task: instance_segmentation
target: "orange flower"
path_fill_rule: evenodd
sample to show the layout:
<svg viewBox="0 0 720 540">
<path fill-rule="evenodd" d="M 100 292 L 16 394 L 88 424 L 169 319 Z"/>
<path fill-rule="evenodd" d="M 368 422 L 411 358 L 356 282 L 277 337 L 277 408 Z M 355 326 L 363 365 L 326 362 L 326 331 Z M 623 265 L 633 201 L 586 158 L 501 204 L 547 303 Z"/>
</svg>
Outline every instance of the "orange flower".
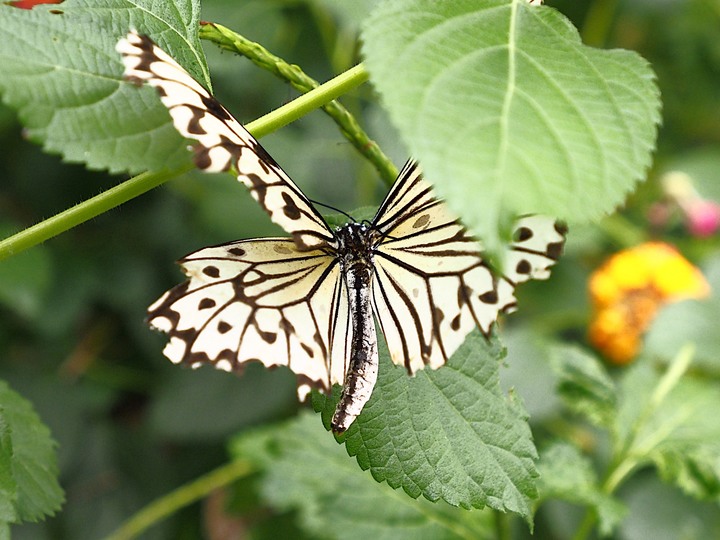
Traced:
<svg viewBox="0 0 720 540">
<path fill-rule="evenodd" d="M 673 246 L 660 242 L 648 242 L 615 254 L 591 275 L 589 289 L 593 304 L 594 315 L 590 325 L 589 336 L 591 343 L 606 355 L 612 363 L 623 364 L 630 362 L 640 349 L 642 335 L 663 305 L 675 301 L 693 298 L 704 298 L 710 294 L 710 287 L 700 271 L 685 259 Z"/>
</svg>

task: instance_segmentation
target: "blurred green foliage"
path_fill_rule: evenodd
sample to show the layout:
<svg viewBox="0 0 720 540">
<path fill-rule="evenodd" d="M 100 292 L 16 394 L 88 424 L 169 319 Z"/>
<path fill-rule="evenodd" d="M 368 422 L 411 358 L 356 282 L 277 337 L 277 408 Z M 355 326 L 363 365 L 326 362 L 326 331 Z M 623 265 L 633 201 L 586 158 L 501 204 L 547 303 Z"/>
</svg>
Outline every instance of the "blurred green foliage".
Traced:
<svg viewBox="0 0 720 540">
<path fill-rule="evenodd" d="M 258 471 L 198 504 L 182 509 L 146 532 L 143 538 L 211 538 L 224 525 L 249 538 L 344 537 L 339 525 L 353 527 L 353 508 L 379 525 L 373 532 L 399 539 L 409 521 L 430 538 L 525 538 L 529 533 L 520 518 L 458 509 L 414 500 L 370 480 L 320 428 L 317 415 L 280 428 L 252 429 L 292 418 L 297 414 L 293 375 L 284 370 L 247 369 L 242 379 L 209 370 L 186 371 L 173 366 L 160 354 L 166 339 L 150 332 L 143 322 L 146 306 L 182 278 L 172 261 L 197 248 L 238 238 L 280 233 L 240 185 L 225 178 L 191 173 L 24 253 L 0 262 L 0 378 L 32 404 L 57 441 L 57 460 L 66 501 L 60 512 L 42 523 L 13 527 L 14 538 L 102 538 L 149 502 L 227 462 L 230 438 L 233 456 L 251 461 Z M 688 370 L 693 379 L 668 398 L 675 410 L 695 396 L 714 404 L 719 383 L 715 301 L 670 306 L 650 334 L 647 354 L 631 372 L 599 365 L 589 352 L 586 365 L 568 351 L 560 370 L 550 340 L 587 346 L 585 334 L 591 310 L 585 289 L 589 274 L 609 253 L 651 236 L 670 241 L 707 272 L 712 285 L 719 286 L 719 237 L 699 238 L 689 235 L 676 208 L 660 223 L 647 218 L 653 206 L 664 201 L 660 179 L 667 170 L 687 171 L 701 196 L 720 201 L 720 121 L 716 98 L 720 84 L 720 9 L 714 0 L 559 0 L 547 2 L 571 19 L 588 43 L 605 48 L 622 47 L 640 52 L 653 66 L 663 98 L 663 119 L 655 162 L 649 176 L 618 213 L 597 224 L 573 229 L 564 257 L 549 282 L 529 284 L 518 292 L 520 312 L 502 324 L 500 338 L 509 351 L 501 374 L 502 386 L 525 404 L 541 458 L 539 470 L 551 476 L 560 459 L 570 464 L 564 474 L 540 485 L 541 497 L 535 518 L 535 538 L 569 538 L 593 519 L 583 518 L 585 505 L 596 508 L 601 522 L 617 538 L 705 538 L 719 536 L 717 470 L 707 469 L 707 455 L 686 463 L 679 454 L 718 445 L 716 426 L 680 424 L 694 438 L 697 429 L 714 437 L 701 448 L 689 439 L 671 439 L 648 454 L 662 474 L 646 466 L 612 494 L 599 490 L 618 443 L 632 438 L 607 419 L 620 411 L 635 421 L 630 384 L 651 383 L 650 363 L 668 364 L 688 339 L 697 343 L 699 361 Z M 325 0 L 205 0 L 201 18 L 218 22 L 260 43 L 321 81 L 329 78 L 358 62 L 357 30 L 369 7 Z M 6 237 L 117 184 L 118 178 L 65 163 L 25 140 L 14 110 L 0 106 L 0 233 Z M 385 191 L 371 167 L 357 155 L 320 110 L 262 140 L 264 145 L 311 197 L 347 210 L 377 203 Z M 215 91 L 241 121 L 252 120 L 296 96 L 289 87 L 243 60 L 205 45 Z M 407 153 L 370 87 L 365 87 L 342 99 L 384 151 L 400 164 Z M 374 487 L 387 511 L 379 516 L 372 507 Z M 303 497 L 309 478 L 321 484 Z"/>
</svg>

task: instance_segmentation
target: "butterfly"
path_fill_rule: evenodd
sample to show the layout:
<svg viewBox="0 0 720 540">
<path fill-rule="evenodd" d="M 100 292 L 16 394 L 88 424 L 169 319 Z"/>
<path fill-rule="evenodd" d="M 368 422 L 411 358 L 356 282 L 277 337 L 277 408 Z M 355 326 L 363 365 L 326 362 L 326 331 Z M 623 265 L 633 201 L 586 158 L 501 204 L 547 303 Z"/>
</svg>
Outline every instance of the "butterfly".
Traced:
<svg viewBox="0 0 720 540">
<path fill-rule="evenodd" d="M 268 367 L 287 366 L 298 376 L 298 396 L 303 401 L 313 387 L 328 394 L 335 383 L 343 386 L 330 426 L 338 434 L 350 427 L 370 397 L 377 378 L 378 352 L 375 319 L 379 323 L 393 362 L 404 367 L 410 375 L 425 367 L 437 368 L 443 365 L 476 326 L 488 337 L 499 313 L 515 310 L 514 286 L 531 278 L 544 279 L 563 249 L 566 228 L 551 218 L 534 215 L 518 219 L 507 254 L 505 274 L 495 274 L 483 259 L 481 247 L 441 200 L 435 197 L 416 162 L 407 162 L 372 220 L 331 228 L 310 201 L 268 153 L 213 96 L 148 37 L 133 31 L 118 43 L 117 50 L 122 54 L 126 80 L 155 87 L 180 134 L 195 141 L 195 164 L 202 170 L 210 172 L 234 170 L 260 205 L 291 237 L 241 240 L 198 250 L 179 261 L 189 280 L 168 291 L 148 308 L 148 324 L 170 336 L 163 353 L 174 363 L 196 367 L 208 363 L 222 370 L 240 372 L 245 364 L 256 361 Z"/>
</svg>

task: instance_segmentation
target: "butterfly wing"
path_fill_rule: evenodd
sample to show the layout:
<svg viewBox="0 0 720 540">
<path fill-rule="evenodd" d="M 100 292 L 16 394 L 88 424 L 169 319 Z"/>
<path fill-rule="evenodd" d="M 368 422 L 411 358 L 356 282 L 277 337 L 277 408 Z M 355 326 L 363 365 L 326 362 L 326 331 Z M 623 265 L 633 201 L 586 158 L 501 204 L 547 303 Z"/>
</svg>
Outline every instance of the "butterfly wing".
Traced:
<svg viewBox="0 0 720 540">
<path fill-rule="evenodd" d="M 384 238 L 376 249 L 373 294 L 375 310 L 387 342 L 393 361 L 413 373 L 427 365 L 436 368 L 444 364 L 473 328 L 478 327 L 487 336 L 499 313 L 513 310 L 515 306 L 514 285 L 527 279 L 548 277 L 548 269 L 559 255 L 564 241 L 563 233 L 555 230 L 553 220 L 539 216 L 532 216 L 519 221 L 515 241 L 509 248 L 510 270 L 506 276 L 497 277 L 485 263 L 477 240 L 470 236 L 445 204 L 434 197 L 430 184 L 424 181 L 416 164 L 409 162 L 403 169 L 373 222 Z"/>
<path fill-rule="evenodd" d="M 183 136 L 196 141 L 195 150 L 195 162 L 199 169 L 209 172 L 227 171 L 233 166 L 238 173 L 238 179 L 250 189 L 251 193 L 275 222 L 292 235 L 298 247 L 304 251 L 335 244 L 335 238 L 322 217 L 296 185 L 250 133 L 214 98 L 173 59 L 146 36 L 132 32 L 118 42 L 117 50 L 122 54 L 126 79 L 140 84 L 146 83 L 158 90 L 162 102 L 169 110 L 174 126 Z"/>
<path fill-rule="evenodd" d="M 337 260 L 324 250 L 300 251 L 291 239 L 266 238 L 235 242 L 200 250 L 179 261 L 190 280 L 167 292 L 148 309 L 148 321 L 151 326 L 168 334 L 170 339 L 163 352 L 172 362 L 195 366 L 210 364 L 227 371 L 241 371 L 246 362 L 257 361 L 268 367 L 287 366 L 298 375 L 298 394 L 303 400 L 312 386 L 328 392 L 333 383 L 343 383 L 349 324 L 346 291 Z"/>
</svg>

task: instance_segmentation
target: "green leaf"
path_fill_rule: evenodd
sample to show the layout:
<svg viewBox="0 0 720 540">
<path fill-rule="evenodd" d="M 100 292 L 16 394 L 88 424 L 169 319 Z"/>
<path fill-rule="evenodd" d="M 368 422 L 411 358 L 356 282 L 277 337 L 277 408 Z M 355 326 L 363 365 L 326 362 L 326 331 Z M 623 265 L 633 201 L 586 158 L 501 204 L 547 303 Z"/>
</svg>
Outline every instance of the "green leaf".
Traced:
<svg viewBox="0 0 720 540">
<path fill-rule="evenodd" d="M 720 388 L 715 382 L 704 380 L 688 375 L 673 374 L 673 363 L 667 373 L 661 376 L 646 362 L 638 362 L 627 374 L 622 383 L 622 400 L 615 432 L 615 445 L 629 462 L 637 466 L 646 463 L 653 462 L 664 480 L 673 483 L 692 496 L 703 499 L 716 500 L 720 495 L 720 416 L 716 413 L 720 408 Z"/>
<path fill-rule="evenodd" d="M 530 501 L 536 496 L 534 463 L 536 453 L 523 407 L 513 399 L 504 395 L 499 386 L 499 358 L 503 355 L 496 339 L 489 343 L 476 331 L 471 334 L 446 365 L 437 370 L 426 369 L 409 378 L 405 369 L 391 364 L 386 349 L 382 346 L 379 378 L 371 398 L 358 418 L 341 438 L 345 443 L 349 454 L 355 456 L 362 469 L 369 469 L 376 480 L 402 489 L 413 498 L 423 496 L 432 501 L 443 500 L 455 506 L 482 508 L 486 506 L 499 510 L 516 512 L 529 519 Z M 338 397 L 336 392 L 332 399 L 325 400 L 323 416 L 327 428 Z"/>
<path fill-rule="evenodd" d="M 577 448 L 567 443 L 556 442 L 540 452 L 540 458 L 538 462 L 540 502 L 552 498 L 558 498 L 573 503 L 593 507 L 597 513 L 600 523 L 600 532 L 604 535 L 609 535 L 626 514 L 626 509 L 620 502 L 603 492 L 599 484 L 597 476 L 589 459 L 582 455 Z"/>
<path fill-rule="evenodd" d="M 491 243 L 497 236 L 499 221 L 508 214 L 543 213 L 578 222 L 594 219 L 614 209 L 645 174 L 655 142 L 660 104 L 653 73 L 647 62 L 633 52 L 618 50 L 605 51 L 583 46 L 572 24 L 553 8 L 529 6 L 525 0 L 458 0 L 450 3 L 431 0 L 392 0 L 381 3 L 364 25 L 363 48 L 371 78 L 413 156 L 421 162 L 428 178 L 466 224 Z"/>
<path fill-rule="evenodd" d="M 424 538 L 441 539 L 482 538 L 491 535 L 492 514 L 488 512 L 470 512 L 458 509 L 441 502 L 434 504 L 422 499 L 414 500 L 388 486 L 375 482 L 370 475 L 357 469 L 354 463 L 323 429 L 315 415 L 302 414 L 299 418 L 280 427 L 242 436 L 233 443 L 233 453 L 259 463 L 265 470 L 262 491 L 264 498 L 275 508 L 281 510 L 298 510 L 302 528 L 312 534 L 324 538 L 358 539 L 377 538 L 391 538 L 395 540 Z"/>
<path fill-rule="evenodd" d="M 0 380 L 0 402 L 3 428 L 0 434 L 0 473 L 10 473 L 12 480 L 4 480 L 0 485 L 0 492 L 3 492 L 2 517 L 11 516 L 7 503 L 14 500 L 14 513 L 19 521 L 36 521 L 57 511 L 63 502 L 63 493 L 57 479 L 58 473 L 55 443 L 51 438 L 49 430 L 40 420 L 29 402 L 15 392 L 4 382 Z M 11 461 L 7 464 L 8 444 L 12 449 Z M 9 496 L 14 483 L 17 487 L 14 496 Z"/>
<path fill-rule="evenodd" d="M 612 425 L 617 413 L 617 391 L 614 383 L 600 361 L 595 357 L 577 347 L 569 346 L 558 346 L 553 349 L 553 358 L 552 365 L 558 376 L 558 392 L 568 408 L 585 417 L 590 421 L 597 425 L 608 428 Z"/>
<path fill-rule="evenodd" d="M 169 115 L 151 88 L 138 89 L 120 80 L 124 69 L 114 45 L 133 27 L 150 35 L 201 81 L 208 82 L 207 69 L 197 35 L 199 1 L 179 0 L 158 3 L 150 0 L 68 0 L 60 6 L 38 6 L 31 10 L 21 10 L 0 3 L 0 34 L 7 36 L 0 41 L 0 91 L 4 102 L 17 110 L 30 138 L 43 144 L 46 151 L 59 154 L 67 161 L 85 163 L 89 168 L 132 173 L 180 166 L 190 160 L 182 139 L 172 126 Z"/>
</svg>

